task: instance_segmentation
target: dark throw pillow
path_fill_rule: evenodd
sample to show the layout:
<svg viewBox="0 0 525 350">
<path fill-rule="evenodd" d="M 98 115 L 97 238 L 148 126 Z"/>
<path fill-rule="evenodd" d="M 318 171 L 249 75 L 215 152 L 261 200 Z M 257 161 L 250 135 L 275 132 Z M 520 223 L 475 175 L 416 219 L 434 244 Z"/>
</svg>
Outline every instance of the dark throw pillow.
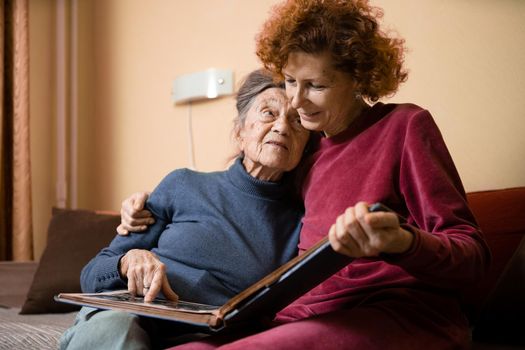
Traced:
<svg viewBox="0 0 525 350">
<path fill-rule="evenodd" d="M 116 233 L 116 228 L 120 222 L 120 216 L 115 213 L 80 210 L 61 209 L 53 208 L 53 214 L 48 229 L 47 244 L 34 277 L 25 302 L 21 310 L 21 314 L 61 313 L 74 311 L 79 309 L 79 307 L 54 301 L 53 296 L 62 292 L 81 292 L 80 285 L 80 274 L 82 269 L 99 251 L 110 243 Z"/>
</svg>

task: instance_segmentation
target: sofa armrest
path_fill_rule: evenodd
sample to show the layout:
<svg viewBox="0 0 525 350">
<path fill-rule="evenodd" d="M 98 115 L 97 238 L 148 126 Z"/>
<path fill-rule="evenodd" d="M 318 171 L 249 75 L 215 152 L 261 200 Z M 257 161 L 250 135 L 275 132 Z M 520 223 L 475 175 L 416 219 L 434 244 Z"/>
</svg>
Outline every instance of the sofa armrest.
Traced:
<svg viewBox="0 0 525 350">
<path fill-rule="evenodd" d="M 486 191 L 472 192 L 467 194 L 469 204 L 477 220 L 492 254 L 492 263 L 486 277 L 477 285 L 467 292 L 467 302 L 470 314 L 476 319 L 508 263 L 515 252 L 525 234 L 525 187 L 512 188 Z"/>
<path fill-rule="evenodd" d="M 524 347 L 525 343 L 525 336 L 523 325 L 523 315 L 525 308 L 525 187 L 478 192 L 468 194 L 469 202 L 492 253 L 492 265 L 485 279 L 475 286 L 468 299 L 476 305 L 473 334 L 473 339 L 478 342 L 512 345 Z"/>
<path fill-rule="evenodd" d="M 6 307 L 21 307 L 24 302 L 31 284 L 34 275 L 38 265 L 38 262 L 30 261 L 32 262 L 20 262 L 2 261 L 0 264 L 0 280 L 2 283 L 3 288 L 0 288 L 0 305 Z"/>
</svg>

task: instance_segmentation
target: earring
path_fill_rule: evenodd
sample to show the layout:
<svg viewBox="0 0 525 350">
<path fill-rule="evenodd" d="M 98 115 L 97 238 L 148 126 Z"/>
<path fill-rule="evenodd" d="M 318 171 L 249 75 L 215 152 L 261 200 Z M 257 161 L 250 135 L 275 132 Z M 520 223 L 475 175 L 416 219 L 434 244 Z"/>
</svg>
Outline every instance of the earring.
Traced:
<svg viewBox="0 0 525 350">
<path fill-rule="evenodd" d="M 362 98 L 362 96 L 360 91 L 356 91 L 354 95 L 354 97 L 357 101 L 358 100 Z"/>
</svg>

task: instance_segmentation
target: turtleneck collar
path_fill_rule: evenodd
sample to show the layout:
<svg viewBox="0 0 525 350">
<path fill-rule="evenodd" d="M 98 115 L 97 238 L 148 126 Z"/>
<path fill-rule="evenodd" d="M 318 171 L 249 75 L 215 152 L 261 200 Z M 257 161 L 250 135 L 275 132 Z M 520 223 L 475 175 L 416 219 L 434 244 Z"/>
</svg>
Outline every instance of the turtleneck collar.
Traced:
<svg viewBox="0 0 525 350">
<path fill-rule="evenodd" d="M 242 156 L 237 158 L 232 166 L 227 170 L 227 175 L 232 184 L 240 190 L 255 196 L 262 197 L 266 197 L 270 199 L 279 199 L 289 194 L 289 187 L 288 174 L 284 174 L 282 178 L 277 182 L 272 182 L 260 180 L 248 174 L 245 169 L 242 163 L 243 158 Z"/>
</svg>

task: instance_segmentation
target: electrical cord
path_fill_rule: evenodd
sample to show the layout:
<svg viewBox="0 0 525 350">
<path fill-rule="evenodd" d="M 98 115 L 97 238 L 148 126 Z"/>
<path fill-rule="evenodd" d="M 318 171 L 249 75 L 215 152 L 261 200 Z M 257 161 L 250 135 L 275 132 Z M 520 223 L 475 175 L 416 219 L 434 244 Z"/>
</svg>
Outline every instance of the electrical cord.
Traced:
<svg viewBox="0 0 525 350">
<path fill-rule="evenodd" d="M 190 100 L 188 107 L 188 118 L 187 122 L 188 128 L 188 141 L 189 143 L 188 148 L 189 152 L 188 156 L 189 156 L 190 169 L 195 170 L 196 170 L 195 156 L 194 147 L 193 128 L 192 125 L 192 103 Z"/>
</svg>

